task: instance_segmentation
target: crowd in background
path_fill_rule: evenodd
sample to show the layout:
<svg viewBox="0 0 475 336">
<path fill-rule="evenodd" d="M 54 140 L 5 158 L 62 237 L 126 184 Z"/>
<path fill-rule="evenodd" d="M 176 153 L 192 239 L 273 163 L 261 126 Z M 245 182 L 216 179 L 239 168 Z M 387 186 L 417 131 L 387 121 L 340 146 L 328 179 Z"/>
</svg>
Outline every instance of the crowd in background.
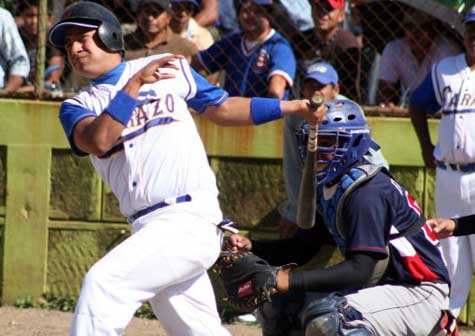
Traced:
<svg viewBox="0 0 475 336">
<path fill-rule="evenodd" d="M 333 65 L 339 74 L 342 94 L 364 105 L 407 106 L 411 94 L 429 71 L 432 65 L 444 58 L 461 52 L 461 36 L 447 25 L 427 14 L 398 2 L 382 1 L 374 3 L 358 0 L 255 0 L 251 1 L 231 0 L 95 0 L 112 9 L 122 22 L 126 48 L 125 59 L 129 60 L 153 54 L 169 52 L 184 55 L 198 71 L 206 75 L 209 81 L 224 87 L 233 95 L 286 97 L 301 97 L 301 82 L 306 70 L 317 62 L 325 61 Z M 21 0 L 15 2 L 3 1 L 5 8 L 0 8 L 1 24 L 1 45 L 6 46 L 0 50 L 0 85 L 2 93 L 33 92 L 36 71 L 38 0 Z M 48 46 L 46 50 L 45 79 L 44 92 L 75 92 L 88 82 L 72 74 L 61 52 Z M 61 14 L 64 7 L 74 0 L 48 1 L 48 25 L 52 24 Z"/>
</svg>

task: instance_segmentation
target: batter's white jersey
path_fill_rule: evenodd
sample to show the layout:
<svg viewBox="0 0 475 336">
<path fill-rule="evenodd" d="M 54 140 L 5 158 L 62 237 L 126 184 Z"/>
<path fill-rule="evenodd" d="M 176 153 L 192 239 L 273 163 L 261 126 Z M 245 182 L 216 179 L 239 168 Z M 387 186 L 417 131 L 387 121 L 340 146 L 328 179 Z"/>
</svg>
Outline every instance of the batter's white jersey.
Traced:
<svg viewBox="0 0 475 336">
<path fill-rule="evenodd" d="M 209 84 L 189 66 L 185 60 L 180 60 L 175 62 L 179 70 L 162 69 L 176 72 L 176 78 L 160 81 L 142 86 L 137 99 L 137 105 L 127 126 L 122 132 L 122 136 L 109 152 L 102 157 L 90 156 L 94 166 L 104 181 L 108 184 L 119 201 L 122 214 L 128 217 L 140 210 L 162 201 L 166 201 L 186 194 L 199 195 L 216 199 L 218 194 L 215 177 L 209 165 L 205 150 L 192 117 L 188 109 L 188 105 L 199 113 L 204 112 L 209 105 L 221 105 L 227 98 L 227 92 Z M 72 138 L 74 126 L 85 117 L 100 115 L 107 107 L 118 91 L 122 89 L 131 76 L 150 62 L 165 55 L 157 55 L 122 63 L 109 73 L 96 79 L 76 96 L 65 101 L 61 108 L 60 118 L 75 154 L 86 155 L 75 147 Z"/>
<path fill-rule="evenodd" d="M 434 155 L 437 160 L 452 163 L 475 163 L 475 72 L 471 71 L 466 62 L 465 53 L 442 60 L 440 63 L 434 65 L 431 72 L 431 78 L 436 101 L 442 110 L 442 116 L 439 128 L 439 140 L 435 149 Z"/>
</svg>

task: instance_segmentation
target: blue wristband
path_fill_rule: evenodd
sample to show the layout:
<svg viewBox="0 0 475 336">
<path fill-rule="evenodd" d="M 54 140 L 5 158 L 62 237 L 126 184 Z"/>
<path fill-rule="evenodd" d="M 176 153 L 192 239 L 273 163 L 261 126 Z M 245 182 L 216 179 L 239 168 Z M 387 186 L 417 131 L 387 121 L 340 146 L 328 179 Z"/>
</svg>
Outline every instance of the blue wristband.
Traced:
<svg viewBox="0 0 475 336">
<path fill-rule="evenodd" d="M 105 111 L 105 112 L 109 114 L 117 121 L 121 123 L 126 127 L 128 123 L 136 106 L 137 102 L 136 99 L 128 95 L 128 94 L 121 90 L 117 92 L 116 96 L 112 99 Z"/>
<path fill-rule="evenodd" d="M 251 117 L 255 125 L 258 125 L 281 118 L 282 116 L 282 112 L 280 106 L 280 100 L 275 98 L 261 98 L 255 97 L 251 99 L 251 104 L 250 109 Z"/>
</svg>

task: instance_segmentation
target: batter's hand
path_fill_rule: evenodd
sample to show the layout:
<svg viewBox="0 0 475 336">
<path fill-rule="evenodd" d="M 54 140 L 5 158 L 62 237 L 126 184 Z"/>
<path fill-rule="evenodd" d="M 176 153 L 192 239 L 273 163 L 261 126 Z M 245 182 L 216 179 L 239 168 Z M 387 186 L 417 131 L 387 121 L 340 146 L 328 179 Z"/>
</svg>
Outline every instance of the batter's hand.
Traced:
<svg viewBox="0 0 475 336">
<path fill-rule="evenodd" d="M 317 125 L 315 124 L 320 123 L 325 119 L 325 115 L 327 110 L 327 106 L 323 104 L 315 108 L 313 104 L 311 104 L 310 100 L 306 99 L 303 100 L 304 104 L 304 107 L 300 114 L 301 114 L 306 121 L 311 125 Z"/>
<path fill-rule="evenodd" d="M 173 78 L 177 76 L 169 71 L 161 71 L 161 69 L 171 69 L 178 70 L 178 66 L 172 62 L 184 58 L 183 56 L 179 55 L 169 55 L 153 61 L 148 64 L 143 68 L 136 73 L 133 77 L 137 80 L 142 84 L 149 84 L 154 83 L 158 81 Z"/>
<path fill-rule="evenodd" d="M 252 248 L 252 242 L 248 238 L 238 234 L 232 234 L 228 239 L 226 242 L 226 248 L 228 248 L 232 250 L 241 250 L 250 251 Z"/>
<path fill-rule="evenodd" d="M 433 219 L 429 219 L 427 222 L 431 227 L 433 231 L 436 235 L 438 239 L 442 239 L 447 238 L 453 235 L 453 233 L 456 227 L 456 224 L 454 220 L 447 218 L 435 218 Z"/>
</svg>

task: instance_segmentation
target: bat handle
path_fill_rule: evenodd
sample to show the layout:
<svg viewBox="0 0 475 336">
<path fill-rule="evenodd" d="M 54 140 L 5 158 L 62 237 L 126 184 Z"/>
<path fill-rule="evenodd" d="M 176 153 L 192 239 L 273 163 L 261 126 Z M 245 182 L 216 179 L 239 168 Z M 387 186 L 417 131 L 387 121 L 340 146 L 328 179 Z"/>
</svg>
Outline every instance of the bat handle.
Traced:
<svg viewBox="0 0 475 336">
<path fill-rule="evenodd" d="M 307 145 L 307 151 L 312 152 L 316 152 L 318 144 L 317 137 L 318 131 L 317 133 L 318 128 L 318 124 L 314 125 L 310 125 L 309 132 L 308 140 Z"/>
<path fill-rule="evenodd" d="M 307 151 L 312 152 L 316 152 L 317 148 L 317 140 L 318 128 L 318 124 L 314 125 L 310 125 L 308 141 L 307 146 Z M 313 110 L 316 110 L 322 105 L 324 101 L 323 96 L 316 94 L 311 97 L 311 98 L 309 102 L 309 108 Z"/>
</svg>

